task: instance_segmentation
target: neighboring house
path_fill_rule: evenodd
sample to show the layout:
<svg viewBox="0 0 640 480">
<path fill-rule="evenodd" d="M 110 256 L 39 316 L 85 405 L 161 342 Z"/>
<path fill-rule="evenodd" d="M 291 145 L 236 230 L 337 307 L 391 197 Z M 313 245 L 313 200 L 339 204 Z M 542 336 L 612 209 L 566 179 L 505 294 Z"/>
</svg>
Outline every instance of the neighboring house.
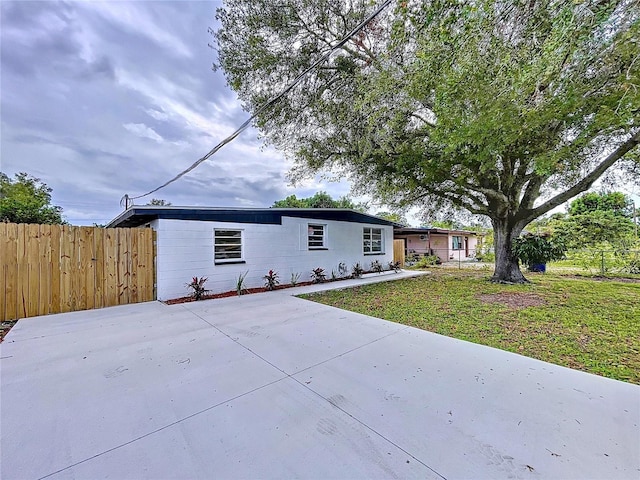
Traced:
<svg viewBox="0 0 640 480">
<path fill-rule="evenodd" d="M 264 286 L 264 277 L 271 269 L 277 272 L 281 285 L 290 283 L 291 275 L 300 274 L 300 282 L 309 281 L 312 269 L 322 267 L 329 279 L 333 270 L 337 272 L 339 263 L 345 263 L 349 271 L 357 261 L 367 270 L 375 259 L 386 267 L 393 259 L 393 222 L 377 217 L 346 209 L 286 209 L 268 208 L 260 209 L 154 206 L 132 206 L 109 223 L 107 227 L 151 227 L 157 232 L 156 266 L 157 286 L 157 299 L 164 300 L 185 296 L 189 293 L 185 285 L 195 276 L 209 278 L 205 286 L 213 293 L 235 290 L 238 276 L 247 272 L 245 288 Z"/>
<path fill-rule="evenodd" d="M 435 228 L 422 228 L 398 227 L 394 229 L 394 239 L 402 239 L 405 243 L 405 255 L 409 255 L 413 253 L 420 255 L 437 255 L 442 262 L 450 261 L 469 260 L 474 259 L 481 244 L 481 235 L 475 232 L 460 230 L 451 230 Z"/>
</svg>

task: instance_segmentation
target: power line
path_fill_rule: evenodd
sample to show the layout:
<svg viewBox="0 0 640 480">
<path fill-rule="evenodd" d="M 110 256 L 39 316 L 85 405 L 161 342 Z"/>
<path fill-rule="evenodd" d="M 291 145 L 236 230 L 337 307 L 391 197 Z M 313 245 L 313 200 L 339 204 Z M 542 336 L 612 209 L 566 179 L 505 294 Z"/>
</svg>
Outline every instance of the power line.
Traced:
<svg viewBox="0 0 640 480">
<path fill-rule="evenodd" d="M 357 33 L 361 30 L 387 7 L 393 0 L 385 0 L 377 9 L 353 29 L 339 42 L 295 78 L 284 90 L 274 97 L 269 100 L 259 108 L 236 130 L 206 154 L 187 168 L 165 183 L 146 193 L 137 196 L 131 197 L 125 194 L 120 203 L 123 207 L 128 208 L 130 201 L 144 197 L 156 192 L 174 182 L 197 167 L 208 159 L 223 147 L 232 141 L 250 126 L 251 122 L 261 113 L 277 102 L 288 93 L 310 72 L 330 57 L 335 51 L 343 46 Z"/>
</svg>

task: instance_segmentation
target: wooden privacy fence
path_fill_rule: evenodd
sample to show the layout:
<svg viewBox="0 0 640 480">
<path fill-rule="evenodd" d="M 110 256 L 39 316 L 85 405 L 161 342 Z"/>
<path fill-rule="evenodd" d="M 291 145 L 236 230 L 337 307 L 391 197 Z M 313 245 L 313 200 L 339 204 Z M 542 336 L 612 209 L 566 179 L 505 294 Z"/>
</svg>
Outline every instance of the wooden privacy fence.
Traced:
<svg viewBox="0 0 640 480">
<path fill-rule="evenodd" d="M 26 317 L 119 305 L 153 300 L 155 296 L 154 247 L 154 231 L 148 228 L 129 229 L 123 228 L 72 227 L 72 226 L 0 223 L 0 320 L 12 320 Z"/>
<path fill-rule="evenodd" d="M 404 240 L 400 239 L 394 239 L 393 244 L 393 250 L 394 262 L 399 262 L 402 268 L 404 267 L 405 261 L 405 251 Z"/>
</svg>

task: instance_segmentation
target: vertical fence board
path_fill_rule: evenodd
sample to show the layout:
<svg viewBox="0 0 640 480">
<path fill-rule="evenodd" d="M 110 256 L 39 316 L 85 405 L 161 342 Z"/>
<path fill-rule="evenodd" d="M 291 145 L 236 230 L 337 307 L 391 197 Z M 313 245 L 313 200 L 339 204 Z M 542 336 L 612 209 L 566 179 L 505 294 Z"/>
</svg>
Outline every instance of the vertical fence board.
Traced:
<svg viewBox="0 0 640 480">
<path fill-rule="evenodd" d="M 130 303 L 135 303 L 139 302 L 138 293 L 138 239 L 140 236 L 140 229 L 134 229 L 130 231 L 130 276 L 129 280 L 130 290 Z"/>
<path fill-rule="evenodd" d="M 62 254 L 61 249 L 61 238 L 63 230 L 57 226 L 51 226 L 51 283 L 50 287 L 51 293 L 51 298 L 49 312 L 54 313 L 61 312 L 61 283 L 62 279 L 61 264 L 61 258 Z"/>
<path fill-rule="evenodd" d="M 71 227 L 67 226 L 61 226 L 61 268 L 60 272 L 61 276 L 60 286 L 61 284 L 60 301 L 61 303 L 60 312 L 68 312 L 72 310 L 71 286 L 72 282 L 71 276 L 73 271 L 72 266 L 73 262 L 72 258 L 73 254 L 73 239 Z"/>
<path fill-rule="evenodd" d="M 38 248 L 39 252 L 39 282 L 38 305 L 38 315 L 45 315 L 50 313 L 51 297 L 50 293 L 51 289 L 51 225 L 40 225 L 40 235 Z"/>
<path fill-rule="evenodd" d="M 148 302 L 155 299 L 154 288 L 154 278 L 155 263 L 153 260 L 153 244 L 155 231 L 147 227 L 144 231 L 144 240 L 142 243 L 143 253 L 142 258 L 143 272 L 144 272 L 142 281 L 144 285 L 144 296 L 143 301 Z"/>
<path fill-rule="evenodd" d="M 85 309 L 91 309 L 95 308 L 95 257 L 94 232 L 95 228 L 89 227 L 82 227 L 81 232 L 84 244 L 84 257 L 80 262 L 85 265 L 85 273 L 83 289 L 84 291 L 86 304 Z"/>
<path fill-rule="evenodd" d="M 155 300 L 157 297 L 157 272 L 156 267 L 157 263 L 157 231 L 150 229 L 150 241 L 151 249 L 148 256 L 147 270 L 148 278 L 150 282 L 151 288 L 151 300 Z"/>
<path fill-rule="evenodd" d="M 36 224 L 29 225 L 26 242 L 28 281 L 28 302 L 27 315 L 30 317 L 38 315 L 38 310 L 40 275 L 38 262 L 39 254 L 40 225 Z"/>
<path fill-rule="evenodd" d="M 71 262 L 69 274 L 70 274 L 70 289 L 69 294 L 71 302 L 71 311 L 81 310 L 81 295 L 80 291 L 81 285 L 80 279 L 82 276 L 80 270 L 80 243 L 78 227 L 70 227 L 68 240 L 71 246 Z"/>
<path fill-rule="evenodd" d="M 27 317 L 28 307 L 27 308 L 28 300 L 28 261 L 26 248 L 27 242 L 26 240 L 27 234 L 26 228 L 18 226 L 17 235 L 17 283 L 18 281 L 17 292 L 17 318 Z"/>
<path fill-rule="evenodd" d="M 10 254 L 9 246 L 7 240 L 7 223 L 0 223 L 0 247 L 0 319 L 6 318 L 6 314 L 8 299 L 7 300 L 8 281 L 7 268 L 8 270 L 7 260 Z"/>
<path fill-rule="evenodd" d="M 139 266 L 142 273 L 139 276 L 140 289 L 142 293 L 141 297 L 141 301 L 151 301 L 153 298 L 153 285 L 149 277 L 148 268 L 153 268 L 149 261 L 150 252 L 152 252 L 153 246 L 151 242 L 151 229 L 144 229 L 140 231 L 141 239 L 138 246 L 140 250 L 138 255 L 139 261 Z"/>
<path fill-rule="evenodd" d="M 105 251 L 105 280 L 106 284 L 105 291 L 105 306 L 112 306 L 118 304 L 118 298 L 117 255 L 117 229 L 109 229 L 105 231 L 105 243 L 104 247 Z"/>
<path fill-rule="evenodd" d="M 100 308 L 105 306 L 105 258 L 104 243 L 105 229 L 101 228 L 94 229 L 95 262 L 95 308 Z"/>
<path fill-rule="evenodd" d="M 145 265 L 146 259 L 147 239 L 146 234 L 148 229 L 138 229 L 137 235 L 138 237 L 136 245 L 137 253 L 137 277 L 138 301 L 142 302 L 147 301 L 148 294 L 147 293 Z"/>
<path fill-rule="evenodd" d="M 77 283 L 77 287 L 76 291 L 77 297 L 77 310 L 83 310 L 87 308 L 87 275 L 88 267 L 87 263 L 91 261 L 88 252 L 87 239 L 84 234 L 86 228 L 82 227 L 75 227 L 74 229 L 76 234 L 78 266 L 77 274 L 75 276 Z"/>
<path fill-rule="evenodd" d="M 127 228 L 122 228 L 120 233 L 122 241 L 122 245 L 124 246 L 123 257 L 123 262 L 124 268 L 122 282 L 124 286 L 123 289 L 123 293 L 121 297 L 121 304 L 126 304 L 131 303 L 131 229 Z"/>
</svg>

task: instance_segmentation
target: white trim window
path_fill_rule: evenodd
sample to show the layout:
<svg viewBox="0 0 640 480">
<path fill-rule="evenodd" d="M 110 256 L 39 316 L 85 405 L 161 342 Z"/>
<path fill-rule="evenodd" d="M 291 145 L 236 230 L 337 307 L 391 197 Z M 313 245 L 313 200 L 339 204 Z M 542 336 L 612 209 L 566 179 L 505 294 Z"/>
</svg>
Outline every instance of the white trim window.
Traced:
<svg viewBox="0 0 640 480">
<path fill-rule="evenodd" d="M 308 247 L 310 250 L 315 249 L 327 249 L 326 242 L 326 225 L 318 224 L 308 224 Z"/>
<path fill-rule="evenodd" d="M 239 262 L 243 261 L 243 231 L 236 229 L 214 229 L 214 259 L 215 263 L 226 263 Z"/>
<path fill-rule="evenodd" d="M 365 255 L 384 254 L 384 233 L 382 228 L 364 227 L 363 230 L 363 250 Z"/>
<path fill-rule="evenodd" d="M 462 236 L 452 236 L 452 250 L 461 250 L 463 249 L 463 245 Z"/>
</svg>

